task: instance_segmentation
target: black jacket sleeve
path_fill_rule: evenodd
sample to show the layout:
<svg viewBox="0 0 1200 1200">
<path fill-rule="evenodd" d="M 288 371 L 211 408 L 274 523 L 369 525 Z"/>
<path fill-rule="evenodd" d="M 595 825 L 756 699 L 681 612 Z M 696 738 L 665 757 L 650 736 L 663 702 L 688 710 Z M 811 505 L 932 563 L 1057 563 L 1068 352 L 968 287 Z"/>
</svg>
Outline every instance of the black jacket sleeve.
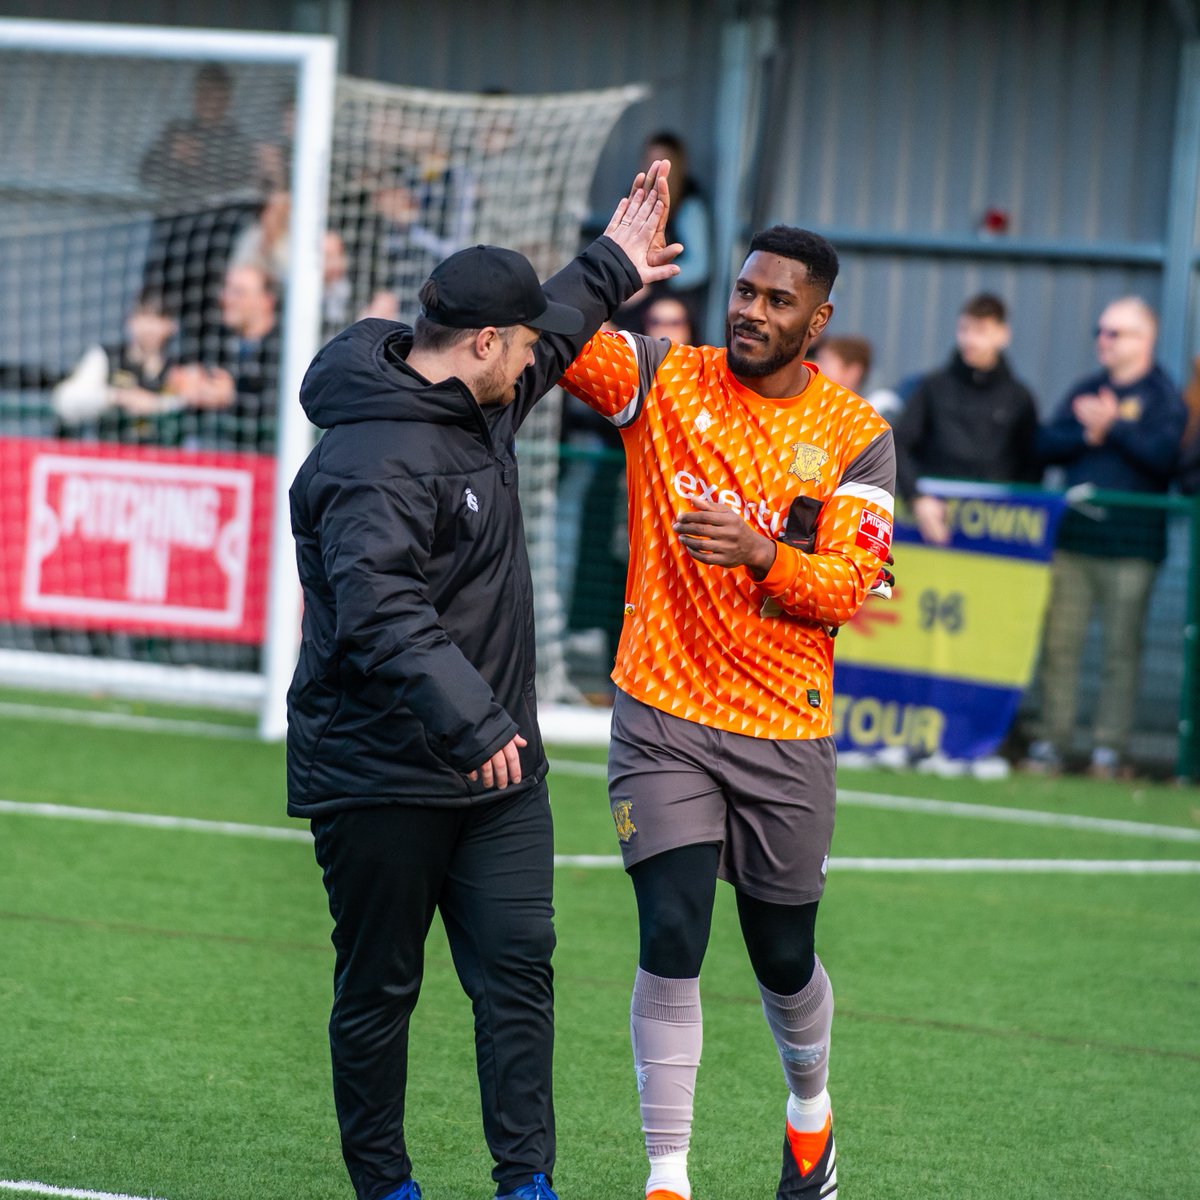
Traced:
<svg viewBox="0 0 1200 1200">
<path fill-rule="evenodd" d="M 584 346 L 621 303 L 641 286 L 641 277 L 621 248 L 605 236 L 592 243 L 570 263 L 545 283 L 543 289 L 550 299 L 579 308 L 584 314 L 583 327 L 574 335 L 543 333 L 535 348 L 535 362 L 519 379 L 512 413 L 516 427 L 520 426 L 532 407 L 559 379 Z"/>
<path fill-rule="evenodd" d="M 462 773 L 478 768 L 518 732 L 515 722 L 496 700 L 490 687 L 446 633 L 429 598 L 425 573 L 436 516 L 436 500 L 423 481 L 408 479 L 358 482 L 326 477 L 315 496 L 325 573 L 336 596 L 337 640 L 346 649 L 350 666 L 365 677 L 393 686 L 399 699 L 423 724 L 431 750 Z"/>
</svg>

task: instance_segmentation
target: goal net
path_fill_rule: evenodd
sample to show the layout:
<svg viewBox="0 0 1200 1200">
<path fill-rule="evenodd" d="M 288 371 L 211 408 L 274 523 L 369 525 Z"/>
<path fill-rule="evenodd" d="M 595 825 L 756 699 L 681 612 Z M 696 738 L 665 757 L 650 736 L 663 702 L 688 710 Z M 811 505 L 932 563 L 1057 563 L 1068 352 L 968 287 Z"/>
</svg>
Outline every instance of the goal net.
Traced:
<svg viewBox="0 0 1200 1200">
<path fill-rule="evenodd" d="M 321 340 L 364 314 L 412 318 L 417 288 L 437 260 L 481 240 L 518 248 L 547 276 L 575 253 L 595 163 L 615 120 L 642 92 L 636 88 L 540 97 L 461 95 L 334 79 L 330 39 L 0 20 L 0 543 L 0 681 L 255 708 L 267 737 L 282 734 L 283 697 L 294 661 L 300 610 L 285 491 L 313 437 L 295 400 L 304 370 Z M 526 425 L 520 447 L 523 498 L 538 602 L 540 693 L 546 701 L 570 698 L 562 654 L 563 615 L 554 563 L 560 397 L 552 394 Z"/>
<path fill-rule="evenodd" d="M 347 265 L 342 290 L 347 311 L 413 320 L 418 288 L 438 261 L 462 247 L 482 242 L 510 247 L 525 254 L 543 279 L 565 264 L 578 251 L 590 184 L 604 143 L 623 109 L 646 94 L 640 86 L 544 96 L 462 95 L 343 79 L 337 85 L 329 210 L 330 229 L 336 232 Z M 535 407 L 519 436 L 520 489 L 534 586 L 539 698 L 545 703 L 579 701 L 580 694 L 566 671 L 564 589 L 557 551 L 562 533 L 557 495 L 562 395 L 556 388 Z"/>
</svg>

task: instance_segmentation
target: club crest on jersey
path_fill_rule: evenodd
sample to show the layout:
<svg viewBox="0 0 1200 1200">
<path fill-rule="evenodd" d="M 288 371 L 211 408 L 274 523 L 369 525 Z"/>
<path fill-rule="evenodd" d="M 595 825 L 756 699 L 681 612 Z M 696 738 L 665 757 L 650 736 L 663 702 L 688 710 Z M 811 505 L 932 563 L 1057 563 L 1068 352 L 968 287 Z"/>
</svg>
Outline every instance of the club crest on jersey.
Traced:
<svg viewBox="0 0 1200 1200">
<path fill-rule="evenodd" d="M 627 844 L 636 834 L 637 830 L 633 820 L 633 802 L 629 800 L 614 800 L 611 805 L 611 809 L 618 837 L 623 844 Z"/>
<path fill-rule="evenodd" d="M 789 473 L 794 475 L 803 482 L 815 482 L 819 480 L 822 468 L 829 458 L 828 453 L 816 445 L 804 443 L 794 443 L 789 448 L 794 452 L 794 458 L 788 469 Z"/>
</svg>

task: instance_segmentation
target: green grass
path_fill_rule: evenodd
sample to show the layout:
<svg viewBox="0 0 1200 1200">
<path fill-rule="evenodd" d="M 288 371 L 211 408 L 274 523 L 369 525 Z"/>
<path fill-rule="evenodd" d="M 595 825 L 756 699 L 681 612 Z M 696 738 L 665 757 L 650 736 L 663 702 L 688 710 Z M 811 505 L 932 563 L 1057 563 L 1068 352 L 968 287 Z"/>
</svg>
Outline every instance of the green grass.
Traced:
<svg viewBox="0 0 1200 1200">
<path fill-rule="evenodd" d="M 320 877 L 308 845 L 0 813 L 0 1179 L 180 1200 L 349 1200 L 330 1096 L 325 1036 L 332 956 Z M 833 871 L 818 937 L 837 997 L 830 1087 L 837 1111 L 841 1193 L 848 1200 L 1194 1197 L 1200 1169 L 1200 876 L 863 873 Z M 645 1177 L 626 1028 L 636 929 L 631 892 L 620 870 L 561 868 L 556 885 L 558 1189 L 565 1200 L 639 1200 Z M 282 750 L 236 736 L 213 738 L 81 726 L 8 713 L 0 724 L 0 799 L 196 817 L 302 829 L 283 815 Z M 784 1090 L 726 888 L 722 887 L 702 983 L 706 1028 L 691 1162 L 697 1200 L 770 1198 L 777 1177 Z M 474 1082 L 469 1006 L 458 987 L 439 926 L 430 942 L 426 987 L 414 1022 L 408 1134 L 429 1200 L 491 1195 Z M 879 810 L 846 803 L 839 812 L 835 856 L 1198 859 L 1200 844 Z M 842 788 L 1200 828 L 1200 794 L 1190 788 L 1018 779 L 989 784 L 878 772 L 844 772 Z M 614 853 L 603 779 L 559 771 L 551 779 L 560 852 Z M 562 749 L 553 759 L 601 762 L 603 753 Z M 12 703 L 48 703 L 44 698 L 2 696 Z M 125 705 L 134 716 L 163 710 Z"/>
</svg>

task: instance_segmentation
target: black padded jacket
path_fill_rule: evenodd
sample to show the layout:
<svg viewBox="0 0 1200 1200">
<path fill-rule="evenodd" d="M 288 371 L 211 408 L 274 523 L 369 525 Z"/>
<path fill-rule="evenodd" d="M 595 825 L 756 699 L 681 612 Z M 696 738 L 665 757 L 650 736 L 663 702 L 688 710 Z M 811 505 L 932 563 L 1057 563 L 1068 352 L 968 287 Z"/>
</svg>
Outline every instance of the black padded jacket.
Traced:
<svg viewBox="0 0 1200 1200">
<path fill-rule="evenodd" d="M 535 348 L 535 361 L 518 380 L 513 404 L 480 406 L 457 378 L 431 385 L 406 365 L 412 330 L 401 324 L 372 318 L 355 324 L 328 343 L 310 364 L 300 398 L 312 422 L 326 431 L 296 476 L 290 492 L 291 518 L 304 597 L 303 643 L 288 697 L 287 787 L 289 815 L 308 818 L 347 808 L 392 803 L 462 807 L 501 795 L 466 777 L 519 732 L 529 743 L 520 751 L 523 780 L 504 797 L 539 784 L 548 769 L 537 725 L 532 584 L 519 502 L 514 436 L 536 401 L 554 385 L 600 323 L 640 284 L 637 272 L 618 246 L 601 237 L 543 286 L 548 297 L 583 310 L 585 327 L 573 337 L 543 333 Z"/>
</svg>

